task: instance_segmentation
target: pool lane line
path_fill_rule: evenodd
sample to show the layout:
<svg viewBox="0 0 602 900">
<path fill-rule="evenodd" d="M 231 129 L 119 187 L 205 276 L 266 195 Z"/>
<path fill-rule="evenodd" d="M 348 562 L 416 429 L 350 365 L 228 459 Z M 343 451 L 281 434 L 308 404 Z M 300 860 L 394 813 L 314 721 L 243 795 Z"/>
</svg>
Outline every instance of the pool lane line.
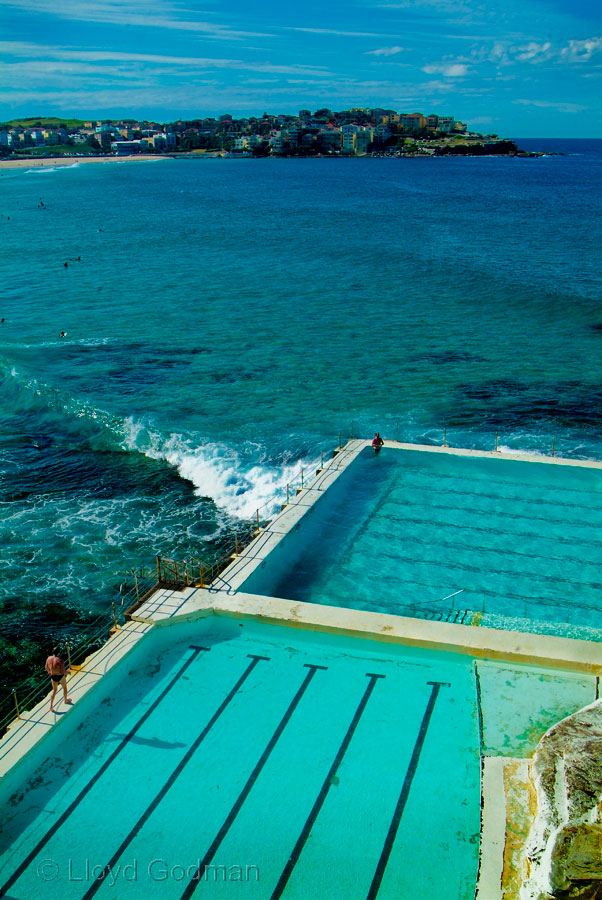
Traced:
<svg viewBox="0 0 602 900">
<path fill-rule="evenodd" d="M 21 876 L 54 834 L 66 821 L 119 754 L 134 736 L 188 668 L 201 652 L 209 652 L 210 648 L 191 645 L 189 649 L 194 651 L 181 667 L 174 677 L 127 734 L 121 741 L 116 748 L 61 815 L 55 821 L 0 889 L 0 897 L 4 897 L 8 891 Z"/>
<path fill-rule="evenodd" d="M 313 678 L 318 670 L 328 670 L 326 666 L 310 664 L 303 664 L 310 670 L 293 698 L 251 774 L 211 845 L 203 857 L 185 889 L 180 896 L 180 900 L 188 900 L 195 891 L 207 868 L 233 823 L 280 737 Z"/>
<path fill-rule="evenodd" d="M 474 668 L 476 692 L 476 701 L 478 722 L 479 740 L 479 750 L 481 758 L 484 756 L 484 722 L 482 706 L 482 693 L 480 677 L 477 663 L 475 660 L 473 663 Z"/>
<path fill-rule="evenodd" d="M 220 717 L 260 661 L 270 661 L 269 657 L 251 654 L 247 655 L 251 662 L 209 720 L 160 790 L 123 840 L 109 861 L 95 879 L 81 900 L 90 900 L 97 892 L 102 885 L 107 875 L 113 868 L 125 850 L 144 825 L 152 813 L 173 785 L 202 742 L 213 726 Z"/>
<path fill-rule="evenodd" d="M 278 900 L 284 891 L 297 862 L 325 801 L 338 769 L 346 753 L 370 697 L 378 680 L 387 677 L 381 674 L 365 673 L 370 680 L 363 695 L 327 775 L 290 856 L 271 895 L 269 900 Z"/>
<path fill-rule="evenodd" d="M 426 683 L 432 686 L 431 693 L 423 717 L 402 788 L 389 828 L 381 854 L 366 900 L 375 900 L 379 891 L 381 884 L 389 859 L 413 781 L 439 691 L 444 686 L 450 687 L 449 683 L 430 681 Z"/>
</svg>

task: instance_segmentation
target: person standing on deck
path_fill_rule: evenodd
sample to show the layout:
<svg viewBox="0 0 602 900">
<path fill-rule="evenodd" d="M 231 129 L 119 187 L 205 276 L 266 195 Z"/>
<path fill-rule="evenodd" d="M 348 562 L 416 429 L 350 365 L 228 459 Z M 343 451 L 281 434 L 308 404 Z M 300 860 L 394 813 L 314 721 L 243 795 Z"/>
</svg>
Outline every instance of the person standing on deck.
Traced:
<svg viewBox="0 0 602 900">
<path fill-rule="evenodd" d="M 60 648 L 54 647 L 53 654 L 48 657 L 45 664 L 45 668 L 51 679 L 52 685 L 52 693 L 50 703 L 50 711 L 54 713 L 54 702 L 59 685 L 62 685 L 65 705 L 73 702 L 68 698 L 66 672 L 64 663 L 58 654 Z"/>
</svg>

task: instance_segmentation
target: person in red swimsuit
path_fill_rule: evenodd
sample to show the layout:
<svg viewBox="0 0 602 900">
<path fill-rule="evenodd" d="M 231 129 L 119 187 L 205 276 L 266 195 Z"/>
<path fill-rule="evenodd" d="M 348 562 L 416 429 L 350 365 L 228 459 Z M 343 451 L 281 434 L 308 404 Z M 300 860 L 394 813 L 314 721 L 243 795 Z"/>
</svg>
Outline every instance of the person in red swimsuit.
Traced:
<svg viewBox="0 0 602 900">
<path fill-rule="evenodd" d="M 378 432 L 376 432 L 375 436 L 372 441 L 372 446 L 374 449 L 375 453 L 378 453 L 383 445 L 384 445 L 384 441 Z"/>
<path fill-rule="evenodd" d="M 45 668 L 51 679 L 52 687 L 52 694 L 50 702 L 50 710 L 54 713 L 54 702 L 59 685 L 62 685 L 65 705 L 73 703 L 68 696 L 67 686 L 66 671 L 64 663 L 58 654 L 59 648 L 54 647 L 53 654 L 46 659 Z"/>
</svg>

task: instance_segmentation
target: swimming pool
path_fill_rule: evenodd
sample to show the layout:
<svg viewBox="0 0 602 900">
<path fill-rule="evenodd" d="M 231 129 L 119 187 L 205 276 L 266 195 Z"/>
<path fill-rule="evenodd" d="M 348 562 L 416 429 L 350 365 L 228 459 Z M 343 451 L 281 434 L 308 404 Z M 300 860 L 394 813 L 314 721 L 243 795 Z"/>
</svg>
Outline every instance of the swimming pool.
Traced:
<svg viewBox="0 0 602 900">
<path fill-rule="evenodd" d="M 216 619 L 159 630 L 145 638 L 119 680 L 97 688 L 93 705 L 72 708 L 60 729 L 61 742 L 35 748 L 38 762 L 24 785 L 18 770 L 5 778 L 0 789 L 5 813 L 0 834 L 0 895 L 23 900 L 43 896 L 49 900 L 89 900 L 93 897 L 236 897 L 305 900 L 310 897 L 414 900 L 418 896 L 472 900 L 478 861 L 480 798 L 479 733 L 474 671 L 471 659 L 349 639 L 294 633 L 284 628 Z"/>
<path fill-rule="evenodd" d="M 601 628 L 602 616 L 600 565 L 602 561 L 602 473 L 601 469 L 388 448 L 376 456 L 366 448 L 253 574 L 243 584 L 244 591 L 308 602 L 470 623 L 475 618 L 500 627 L 527 627 L 527 622 Z"/>
</svg>

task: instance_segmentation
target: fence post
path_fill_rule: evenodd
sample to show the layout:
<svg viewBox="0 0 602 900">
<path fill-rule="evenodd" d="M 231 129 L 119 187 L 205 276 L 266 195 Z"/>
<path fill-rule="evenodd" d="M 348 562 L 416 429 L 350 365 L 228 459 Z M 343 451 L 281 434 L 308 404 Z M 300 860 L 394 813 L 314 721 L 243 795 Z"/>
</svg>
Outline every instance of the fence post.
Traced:
<svg viewBox="0 0 602 900">
<path fill-rule="evenodd" d="M 287 482 L 286 489 L 286 500 L 287 504 L 289 503 L 290 499 L 290 487 L 288 483 Z"/>
<path fill-rule="evenodd" d="M 321 464 L 320 468 L 323 469 L 324 467 L 324 453 L 322 450 L 321 455 Z"/>
<path fill-rule="evenodd" d="M 21 719 L 20 714 L 17 697 L 16 691 L 13 687 L 13 691 L 12 691 L 14 699 L 16 710 L 17 715 L 17 719 Z"/>
<path fill-rule="evenodd" d="M 556 456 L 555 455 L 555 439 L 553 439 L 552 444 L 552 457 Z"/>
<path fill-rule="evenodd" d="M 157 554 L 156 558 L 157 576 L 157 580 L 160 584 L 161 580 L 161 559 L 159 554 Z"/>
<path fill-rule="evenodd" d="M 446 447 L 447 447 L 446 431 L 446 427 L 444 427 L 444 431 L 443 446 Z"/>
<path fill-rule="evenodd" d="M 339 431 L 338 442 L 338 448 L 341 449 L 342 447 L 341 437 L 341 433 Z"/>
<path fill-rule="evenodd" d="M 135 585 L 135 590 L 137 601 L 138 603 L 140 600 L 139 589 L 138 584 L 138 580 L 137 575 L 135 569 L 132 570 L 133 573 Z"/>
<path fill-rule="evenodd" d="M 203 588 L 204 586 L 204 567 L 202 563 L 199 563 L 199 573 L 200 587 Z"/>
<path fill-rule="evenodd" d="M 304 486 L 304 469 L 301 469 L 301 488 L 305 487 Z"/>
<path fill-rule="evenodd" d="M 395 429 L 395 438 L 396 442 L 399 442 L 399 424 L 398 420 L 396 420 Z"/>
<path fill-rule="evenodd" d="M 117 631 L 118 630 L 118 626 L 116 614 L 116 609 L 115 604 L 116 603 L 112 602 L 113 622 L 113 631 Z"/>
<path fill-rule="evenodd" d="M 498 433 L 496 433 L 495 442 L 495 451 L 498 452 Z"/>
<path fill-rule="evenodd" d="M 259 509 L 257 509 L 256 512 L 256 518 L 257 528 L 261 527 L 260 526 L 260 518 Z"/>
<path fill-rule="evenodd" d="M 238 539 L 237 535 L 235 533 L 235 554 L 237 555 L 239 554 L 239 550 Z"/>
</svg>

